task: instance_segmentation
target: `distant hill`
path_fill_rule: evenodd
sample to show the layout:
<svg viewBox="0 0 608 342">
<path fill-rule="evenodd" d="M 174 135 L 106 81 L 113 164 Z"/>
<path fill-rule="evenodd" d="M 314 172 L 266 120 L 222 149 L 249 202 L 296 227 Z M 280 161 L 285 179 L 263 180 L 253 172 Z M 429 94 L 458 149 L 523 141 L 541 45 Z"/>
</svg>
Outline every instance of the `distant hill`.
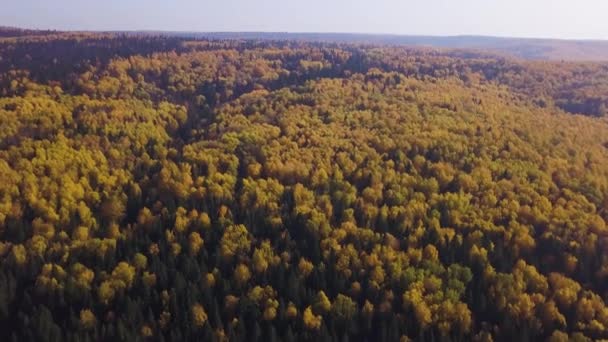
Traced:
<svg viewBox="0 0 608 342">
<path fill-rule="evenodd" d="M 171 35 L 220 39 L 249 39 L 282 40 L 288 39 L 308 41 L 339 42 L 421 46 L 441 48 L 474 49 L 503 54 L 530 60 L 560 60 L 583 61 L 608 61 L 608 41 L 590 40 L 531 39 L 523 38 L 509 38 L 478 36 L 416 36 L 394 35 L 365 34 L 327 33 L 286 33 L 278 32 L 274 33 L 256 32 L 217 32 L 207 33 L 185 32 L 170 32 Z"/>
<path fill-rule="evenodd" d="M 40 35 L 47 35 L 56 33 L 59 31 L 51 30 L 41 30 L 23 29 L 14 27 L 0 26 L 0 37 L 6 38 L 9 37 L 35 36 Z"/>
<path fill-rule="evenodd" d="M 159 31 L 106 31 L 106 33 L 157 35 L 188 38 L 231 39 L 258 40 L 294 40 L 308 42 L 325 42 L 370 44 L 404 46 L 476 50 L 489 53 L 495 53 L 528 60 L 569 61 L 582 61 L 595 62 L 608 61 L 608 40 L 570 40 L 479 36 L 428 36 L 376 34 L 342 33 L 300 33 L 278 32 L 215 32 Z M 0 38 L 5 37 L 42 36 L 61 32 L 54 30 L 37 30 L 0 26 Z"/>
</svg>

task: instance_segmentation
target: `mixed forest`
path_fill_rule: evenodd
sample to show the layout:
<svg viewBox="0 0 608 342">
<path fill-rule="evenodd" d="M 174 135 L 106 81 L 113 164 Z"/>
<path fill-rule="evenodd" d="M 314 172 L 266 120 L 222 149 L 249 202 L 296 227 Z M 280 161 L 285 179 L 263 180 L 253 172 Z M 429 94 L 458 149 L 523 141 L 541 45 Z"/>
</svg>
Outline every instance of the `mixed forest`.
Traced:
<svg viewBox="0 0 608 342">
<path fill-rule="evenodd" d="M 608 63 L 526 61 L 477 52 L 360 44 L 257 40 L 201 39 L 150 35 L 47 32 L 0 38 L 0 341 L 592 341 L 608 337 Z"/>
</svg>

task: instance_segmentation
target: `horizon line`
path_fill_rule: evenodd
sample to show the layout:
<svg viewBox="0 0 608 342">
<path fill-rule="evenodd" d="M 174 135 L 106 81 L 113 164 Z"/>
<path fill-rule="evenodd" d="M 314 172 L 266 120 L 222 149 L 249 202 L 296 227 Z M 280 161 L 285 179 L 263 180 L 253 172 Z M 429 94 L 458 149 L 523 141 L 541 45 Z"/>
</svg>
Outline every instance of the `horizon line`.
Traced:
<svg viewBox="0 0 608 342">
<path fill-rule="evenodd" d="M 299 35 L 350 35 L 375 36 L 380 37 L 384 36 L 393 37 L 402 37 L 441 38 L 482 38 L 505 39 L 548 41 L 592 42 L 603 42 L 608 43 L 608 38 L 570 38 L 552 37 L 530 36 L 515 36 L 467 33 L 451 34 L 442 35 L 438 34 L 420 34 L 398 33 L 362 32 L 328 31 L 290 31 L 278 30 L 274 31 L 266 30 L 254 30 L 250 31 L 236 30 L 226 30 L 222 31 L 210 30 L 179 30 L 157 29 L 104 29 L 100 30 L 94 29 L 69 29 L 31 28 L 0 25 L 0 29 L 10 29 L 26 31 L 48 31 L 60 33 L 153 33 L 184 34 L 276 34 Z"/>
</svg>

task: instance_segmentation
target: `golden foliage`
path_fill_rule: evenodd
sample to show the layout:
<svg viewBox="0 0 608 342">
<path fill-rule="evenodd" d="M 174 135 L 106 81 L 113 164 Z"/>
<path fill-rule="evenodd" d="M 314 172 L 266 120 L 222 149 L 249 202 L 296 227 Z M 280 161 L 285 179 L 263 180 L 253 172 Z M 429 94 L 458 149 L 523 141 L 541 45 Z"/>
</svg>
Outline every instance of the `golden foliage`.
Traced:
<svg viewBox="0 0 608 342">
<path fill-rule="evenodd" d="M 208 317 L 204 309 L 199 303 L 193 305 L 191 309 L 192 321 L 194 325 L 198 327 L 202 327 L 207 321 Z"/>
<path fill-rule="evenodd" d="M 91 310 L 87 309 L 84 309 L 80 311 L 80 325 L 83 329 L 87 330 L 92 329 L 96 326 L 96 322 L 97 320 L 95 316 Z"/>
</svg>

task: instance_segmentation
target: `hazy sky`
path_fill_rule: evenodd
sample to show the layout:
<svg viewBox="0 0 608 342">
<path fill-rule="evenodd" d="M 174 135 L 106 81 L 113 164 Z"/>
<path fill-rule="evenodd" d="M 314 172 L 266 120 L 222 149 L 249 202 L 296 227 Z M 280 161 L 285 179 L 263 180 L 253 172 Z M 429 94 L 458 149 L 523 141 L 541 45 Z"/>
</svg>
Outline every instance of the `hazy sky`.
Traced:
<svg viewBox="0 0 608 342">
<path fill-rule="evenodd" d="M 608 39 L 608 0 L 262 0 L 2 0 L 0 15 L 0 25 L 47 29 L 100 30 L 161 30 L 184 31 L 277 31 L 300 32 L 342 32 L 450 35 L 469 34 L 505 36 Z"/>
</svg>

